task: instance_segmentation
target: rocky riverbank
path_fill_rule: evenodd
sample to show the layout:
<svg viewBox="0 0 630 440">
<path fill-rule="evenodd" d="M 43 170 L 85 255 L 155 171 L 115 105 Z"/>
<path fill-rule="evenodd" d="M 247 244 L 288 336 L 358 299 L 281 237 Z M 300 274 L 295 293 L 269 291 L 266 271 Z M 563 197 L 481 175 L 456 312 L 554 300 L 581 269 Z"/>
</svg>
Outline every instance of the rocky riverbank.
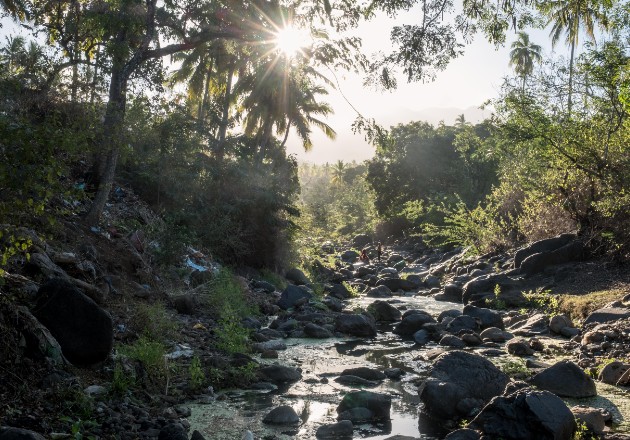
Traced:
<svg viewBox="0 0 630 440">
<path fill-rule="evenodd" d="M 338 247 L 326 242 L 310 270 L 313 280 L 295 268 L 275 284 L 253 273 L 239 278 L 239 287 L 262 314 L 250 316 L 240 324 L 248 328 L 252 354 L 229 354 L 217 349 L 217 319 L 205 310 L 201 293 L 214 276 L 201 261 L 187 263 L 189 288 L 169 291 L 149 262 L 138 234 L 116 235 L 116 231 L 86 230 L 75 224 L 67 224 L 67 241 L 47 243 L 31 233 L 30 256 L 6 276 L 1 298 L 0 327 L 3 337 L 1 426 L 0 438 L 71 438 L 134 438 L 187 439 L 193 430 L 192 438 L 386 438 L 395 434 L 418 438 L 572 438 L 575 431 L 607 438 L 624 438 L 623 412 L 610 404 L 599 407 L 567 406 L 567 399 L 592 399 L 597 393 L 599 381 L 624 394 L 630 381 L 630 312 L 623 270 L 586 260 L 584 246 L 571 234 L 534 244 L 511 254 L 469 258 L 463 249 L 444 251 L 429 249 L 417 238 L 387 245 L 380 261 L 368 236 L 357 236 L 351 245 Z M 166 312 L 170 324 L 168 350 L 157 374 L 120 349 L 122 343 L 139 340 L 158 318 L 137 313 L 139 304 L 153 304 L 162 301 L 172 306 Z M 579 322 L 560 312 L 555 294 L 594 279 L 606 282 L 606 277 L 619 281 L 619 297 Z M 241 391 L 222 391 L 205 384 L 207 377 Z M 359 263 L 355 249 L 366 248 L 372 260 L 369 264 Z"/>
</svg>

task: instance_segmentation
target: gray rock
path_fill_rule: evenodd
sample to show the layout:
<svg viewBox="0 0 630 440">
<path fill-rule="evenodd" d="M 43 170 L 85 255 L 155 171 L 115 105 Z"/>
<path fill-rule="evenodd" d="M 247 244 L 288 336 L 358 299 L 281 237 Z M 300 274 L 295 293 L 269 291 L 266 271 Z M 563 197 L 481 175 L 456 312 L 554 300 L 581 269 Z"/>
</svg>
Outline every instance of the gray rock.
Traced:
<svg viewBox="0 0 630 440">
<path fill-rule="evenodd" d="M 380 285 L 376 287 L 369 290 L 366 294 L 366 296 L 374 298 L 388 298 L 392 297 L 392 292 L 389 287 L 388 287 L 384 285 Z"/>
<path fill-rule="evenodd" d="M 258 343 L 253 344 L 253 349 L 257 352 L 261 353 L 268 350 L 281 351 L 287 349 L 287 345 L 283 341 L 279 340 L 272 340 L 264 342 Z"/>
<path fill-rule="evenodd" d="M 459 429 L 452 432 L 447 435 L 443 440 L 479 440 L 480 436 L 478 432 L 471 429 Z"/>
<path fill-rule="evenodd" d="M 343 252 L 340 256 L 342 260 L 350 262 L 354 262 L 359 256 L 359 255 L 356 251 L 350 250 L 345 250 L 347 251 Z"/>
<path fill-rule="evenodd" d="M 343 309 L 343 304 L 339 299 L 334 297 L 328 296 L 323 301 L 324 304 L 331 310 L 337 312 L 341 312 Z"/>
<path fill-rule="evenodd" d="M 334 335 L 330 331 L 320 326 L 313 323 L 308 323 L 304 328 L 305 335 L 312 338 L 323 339 L 332 337 Z"/>
<path fill-rule="evenodd" d="M 390 304 L 384 301 L 377 300 L 368 306 L 368 312 L 373 316 L 376 321 L 387 322 L 393 322 L 400 321 L 402 314 L 397 308 Z"/>
<path fill-rule="evenodd" d="M 422 328 L 423 325 L 429 323 L 435 323 L 435 319 L 431 317 L 427 312 L 417 311 L 420 313 L 413 313 L 403 317 L 402 321 L 398 324 L 397 324 L 393 330 L 394 333 L 403 336 L 410 336 Z"/>
<path fill-rule="evenodd" d="M 456 317 L 446 325 L 446 331 L 456 334 L 463 330 L 469 330 L 476 331 L 478 328 L 478 323 L 476 319 L 470 316 L 466 315 L 462 315 Z"/>
<path fill-rule="evenodd" d="M 316 432 L 316 438 L 328 440 L 329 439 L 341 440 L 348 439 L 352 439 L 353 435 L 353 425 L 351 421 L 347 420 L 342 420 L 338 422 L 333 424 L 322 425 L 318 428 Z"/>
<path fill-rule="evenodd" d="M 310 284 L 310 281 L 306 275 L 300 269 L 294 268 L 290 268 L 285 275 L 287 279 L 297 285 L 303 285 Z"/>
<path fill-rule="evenodd" d="M 398 368 L 388 368 L 384 370 L 384 373 L 387 377 L 388 378 L 392 380 L 399 380 L 405 373 L 402 369 Z"/>
<path fill-rule="evenodd" d="M 596 434 L 600 435 L 604 433 L 606 427 L 605 422 L 611 418 L 610 414 L 599 408 L 595 408 L 583 406 L 573 406 L 571 411 L 576 419 L 586 424 L 587 429 Z"/>
<path fill-rule="evenodd" d="M 358 234 L 353 238 L 352 243 L 355 248 L 360 249 L 361 249 L 367 245 L 372 242 L 372 238 L 367 234 Z"/>
<path fill-rule="evenodd" d="M 575 241 L 562 247 L 552 251 L 533 254 L 526 258 L 521 264 L 521 272 L 529 276 L 542 272 L 548 267 L 555 265 L 564 264 L 573 261 L 577 261 L 581 259 L 584 251 L 584 247 L 582 243 Z"/>
<path fill-rule="evenodd" d="M 335 283 L 337 284 L 333 284 L 332 288 L 330 290 L 329 295 L 336 298 L 343 300 L 345 299 L 349 299 L 351 296 L 351 294 L 344 284 L 340 283 Z"/>
<path fill-rule="evenodd" d="M 188 440 L 188 436 L 186 430 L 181 423 L 169 423 L 161 429 L 158 436 L 158 440 Z"/>
<path fill-rule="evenodd" d="M 291 367 L 274 364 L 275 365 L 269 365 L 261 368 L 260 371 L 264 377 L 275 384 L 288 383 L 294 382 L 300 380 L 302 376 L 300 371 L 298 369 Z"/>
<path fill-rule="evenodd" d="M 333 379 L 338 383 L 348 386 L 365 387 L 374 387 L 379 385 L 379 382 L 365 379 L 357 376 L 351 375 L 343 375 Z"/>
<path fill-rule="evenodd" d="M 253 282 L 253 288 L 258 289 L 263 291 L 267 293 L 273 293 L 276 289 L 276 287 L 272 284 L 268 282 L 261 280 L 257 280 Z"/>
<path fill-rule="evenodd" d="M 292 285 L 288 285 L 282 293 L 277 305 L 284 310 L 294 307 L 297 303 L 303 300 L 307 301 L 313 298 L 313 295 L 307 291 L 297 286 Z"/>
<path fill-rule="evenodd" d="M 391 399 L 389 395 L 382 394 L 365 391 L 349 392 L 344 396 L 336 411 L 339 415 L 338 419 L 346 419 L 344 415 L 350 415 L 349 420 L 364 421 L 385 421 L 390 419 Z"/>
<path fill-rule="evenodd" d="M 64 356 L 72 363 L 79 366 L 86 366 L 105 361 L 108 357 L 113 345 L 113 323 L 109 314 L 88 297 L 82 293 L 68 281 L 57 278 L 49 281 L 40 288 L 37 295 L 37 303 L 32 314 L 47 328 L 60 345 Z"/>
<path fill-rule="evenodd" d="M 605 308 L 599 309 L 591 313 L 586 319 L 583 324 L 584 325 L 592 323 L 605 323 L 612 322 L 630 317 L 630 309 L 616 307 L 618 308 Z"/>
<path fill-rule="evenodd" d="M 413 338 L 416 343 L 417 344 L 422 345 L 426 345 L 431 339 L 429 334 L 426 329 L 422 329 L 417 331 L 413 334 Z"/>
<path fill-rule="evenodd" d="M 438 343 L 442 346 L 446 346 L 461 349 L 466 347 L 466 343 L 461 339 L 456 336 L 447 334 L 442 337 Z"/>
<path fill-rule="evenodd" d="M 335 330 L 339 332 L 354 336 L 367 337 L 374 337 L 377 333 L 374 319 L 370 316 L 361 314 L 344 314 L 337 316 L 335 323 Z"/>
<path fill-rule="evenodd" d="M 300 418 L 292 407 L 287 405 L 282 405 L 271 410 L 263 419 L 263 423 L 267 424 L 280 425 L 296 425 L 300 423 Z"/>
<path fill-rule="evenodd" d="M 481 332 L 480 336 L 484 341 L 488 341 L 501 343 L 514 337 L 509 333 L 495 327 L 491 327 L 486 329 Z"/>
<path fill-rule="evenodd" d="M 504 323 L 501 314 L 493 310 L 485 308 L 476 307 L 472 305 L 466 305 L 463 310 L 463 314 L 475 318 L 478 322 L 481 329 L 485 329 L 490 327 L 494 327 L 504 329 Z"/>
<path fill-rule="evenodd" d="M 561 361 L 538 373 L 530 379 L 530 383 L 541 389 L 549 391 L 561 397 L 572 397 L 576 398 L 591 397 L 597 395 L 596 387 L 592 378 L 585 373 L 582 369 L 572 362 L 568 361 Z"/>
<path fill-rule="evenodd" d="M 430 376 L 424 381 L 419 390 L 420 398 L 424 404 L 425 411 L 439 419 L 451 419 L 455 417 L 470 417 L 469 407 L 481 408 L 492 398 L 501 394 L 509 381 L 509 377 L 501 371 L 489 361 L 481 356 L 461 351 L 452 351 L 439 355 L 431 370 Z M 465 399 L 468 401 L 467 408 L 459 407 L 459 403 Z"/>
<path fill-rule="evenodd" d="M 363 378 L 363 379 L 377 381 L 384 380 L 387 376 L 382 372 L 373 368 L 363 367 L 358 367 L 354 368 L 344 369 L 340 376 L 347 375 L 351 375 Z"/>
<path fill-rule="evenodd" d="M 397 278 L 384 278 L 386 279 L 381 279 L 377 282 L 377 286 L 384 286 L 388 287 L 391 291 L 395 291 L 399 290 L 408 291 L 414 290 L 415 287 L 413 283 L 405 279 Z"/>
<path fill-rule="evenodd" d="M 568 316 L 564 315 L 556 315 L 550 318 L 549 327 L 551 331 L 557 334 L 561 334 L 562 329 L 568 327 L 573 327 L 571 320 Z"/>
<path fill-rule="evenodd" d="M 465 304 L 475 299 L 478 295 L 486 293 L 493 294 L 497 285 L 500 287 L 501 292 L 513 290 L 521 286 L 521 282 L 513 279 L 504 274 L 489 274 L 479 276 L 469 281 L 463 286 L 462 301 Z"/>
<path fill-rule="evenodd" d="M 30 430 L 12 427 L 8 427 L 0 427 L 0 440 L 46 440 L 43 436 L 35 432 Z"/>
<path fill-rule="evenodd" d="M 509 328 L 514 335 L 523 336 L 531 336 L 547 334 L 549 333 L 549 319 L 546 315 L 542 314 L 535 314 L 529 318 L 524 322 L 525 323 L 521 322 Z"/>
<path fill-rule="evenodd" d="M 440 313 L 437 320 L 438 322 L 442 322 L 445 318 L 454 318 L 462 315 L 462 311 L 455 309 L 450 309 L 444 311 Z"/>
<path fill-rule="evenodd" d="M 199 307 L 199 302 L 198 295 L 191 293 L 185 293 L 183 294 L 174 296 L 173 303 L 175 308 L 179 314 L 188 315 L 195 315 Z"/>
<path fill-rule="evenodd" d="M 630 364 L 625 363 L 620 361 L 613 361 L 613 362 L 606 364 L 599 373 L 598 380 L 607 384 L 616 385 L 619 381 L 626 371 L 630 370 Z"/>
<path fill-rule="evenodd" d="M 444 297 L 447 301 L 460 302 L 462 301 L 463 289 L 462 287 L 456 284 L 446 284 L 444 287 Z"/>
<path fill-rule="evenodd" d="M 482 340 L 480 336 L 476 333 L 466 333 L 461 335 L 461 339 L 469 346 L 477 346 L 481 345 L 483 341 Z"/>
<path fill-rule="evenodd" d="M 562 235 L 548 239 L 538 241 L 520 249 L 515 253 L 514 262 L 514 267 L 516 268 L 521 267 L 522 262 L 528 257 L 535 254 L 540 253 L 553 251 L 562 247 L 568 244 L 578 237 L 574 234 L 562 234 Z"/>
<path fill-rule="evenodd" d="M 506 346 L 508 353 L 517 356 L 530 356 L 534 354 L 534 351 L 525 340 L 513 340 L 508 342 Z"/>
<path fill-rule="evenodd" d="M 469 427 L 480 431 L 489 438 L 495 439 L 502 438 L 508 440 L 564 440 L 571 439 L 575 428 L 575 421 L 572 413 L 560 398 L 547 391 L 535 391 L 529 388 L 525 388 L 507 396 L 496 397 L 479 413 L 469 425 Z"/>
</svg>

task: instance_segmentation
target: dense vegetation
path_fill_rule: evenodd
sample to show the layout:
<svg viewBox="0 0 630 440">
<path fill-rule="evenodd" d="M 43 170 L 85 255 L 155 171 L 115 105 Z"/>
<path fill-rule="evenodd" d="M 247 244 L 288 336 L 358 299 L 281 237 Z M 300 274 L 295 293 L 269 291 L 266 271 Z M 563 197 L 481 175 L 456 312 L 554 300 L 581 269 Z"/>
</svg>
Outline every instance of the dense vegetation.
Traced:
<svg viewBox="0 0 630 440">
<path fill-rule="evenodd" d="M 49 2 L 4 2 L 4 13 L 32 28 L 34 37 L 8 36 L 1 49 L 0 92 L 4 106 L 0 118 L 0 213 L 3 223 L 51 228 L 58 215 L 80 214 L 89 225 L 98 225 L 115 182 L 132 186 L 164 219 L 160 226 L 149 232 L 162 243 L 160 260 L 179 259 L 181 243 L 196 243 L 224 263 L 275 268 L 287 264 L 297 230 L 305 237 L 339 238 L 357 232 L 374 232 L 381 238 L 403 233 L 421 233 L 434 244 L 464 244 L 481 253 L 575 229 L 590 239 L 594 250 L 619 252 L 628 242 L 628 107 L 630 103 L 627 46 L 629 37 L 627 5 L 598 2 L 541 3 L 530 9 L 520 3 L 466 5 L 459 12 L 448 2 L 425 2 L 423 23 L 393 29 L 394 52 L 369 60 L 360 50 L 360 40 L 342 33 L 381 13 L 394 14 L 417 2 L 373 2 L 366 7 L 345 2 L 302 2 L 299 7 L 273 2 L 142 2 L 131 0 L 122 2 L 62 2 L 53 8 Z M 509 26 L 519 29 L 549 23 L 555 44 L 565 35 L 571 59 L 543 59 L 540 48 L 523 31 L 512 45 L 511 61 L 516 76 L 506 79 L 500 95 L 492 104 L 493 118 L 473 126 L 461 118 L 453 127 L 415 122 L 386 129 L 359 117 L 356 124 L 375 144 L 376 156 L 365 163 L 301 168 L 284 151 L 289 130 L 295 130 L 308 150 L 314 128 L 335 135 L 324 119 L 332 110 L 323 99 L 333 85 L 323 73 L 333 69 L 356 69 L 378 78 L 385 87 L 395 87 L 395 68 L 400 66 L 410 80 L 426 79 L 447 65 L 473 33 L 482 32 L 491 43 L 502 44 Z M 310 30 L 314 42 L 291 56 L 278 49 L 276 35 L 286 22 Z M 580 35 L 600 41 L 581 54 L 575 49 Z M 439 20 L 445 8 L 458 14 L 456 29 Z M 5 246 L 4 258 L 19 250 L 16 237 Z M 88 203 L 69 205 L 76 197 Z"/>
</svg>

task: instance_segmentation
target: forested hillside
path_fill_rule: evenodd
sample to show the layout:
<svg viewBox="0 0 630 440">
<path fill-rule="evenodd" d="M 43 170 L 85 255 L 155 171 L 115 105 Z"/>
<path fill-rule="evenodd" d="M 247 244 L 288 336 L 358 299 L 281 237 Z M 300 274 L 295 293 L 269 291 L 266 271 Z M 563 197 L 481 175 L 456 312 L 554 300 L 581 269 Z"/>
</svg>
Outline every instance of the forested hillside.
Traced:
<svg viewBox="0 0 630 440">
<path fill-rule="evenodd" d="M 353 2 L 342 0 L 201 0 L 3 0 L 0 51 L 0 438 L 149 439 L 214 439 L 359 438 L 399 434 L 425 438 L 484 438 L 623 439 L 630 433 L 626 396 L 629 384 L 630 280 L 630 4 L 608 0 L 465 2 L 442 0 Z M 395 89 L 400 81 L 431 81 L 477 37 L 496 47 L 509 43 L 511 73 L 485 105 L 492 117 L 471 123 L 462 114 L 453 125 L 414 121 L 385 128 L 351 103 L 354 131 L 370 142 L 375 154 L 364 162 L 299 163 L 286 149 L 292 138 L 305 150 L 317 149 L 314 132 L 336 138 L 329 98 L 346 72 L 363 76 L 366 88 Z M 398 17 L 410 11 L 417 13 L 417 23 L 397 23 L 390 33 L 391 51 L 373 54 L 360 38 L 361 24 Z M 527 32 L 544 28 L 554 47 L 566 47 L 567 57 L 543 51 Z"/>
</svg>

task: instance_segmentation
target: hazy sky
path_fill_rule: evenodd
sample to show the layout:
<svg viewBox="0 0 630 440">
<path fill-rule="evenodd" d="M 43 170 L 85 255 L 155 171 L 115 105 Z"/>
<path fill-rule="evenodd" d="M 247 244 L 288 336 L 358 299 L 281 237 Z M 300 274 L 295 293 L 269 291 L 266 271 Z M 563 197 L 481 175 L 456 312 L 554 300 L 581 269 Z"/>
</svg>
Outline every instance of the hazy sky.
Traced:
<svg viewBox="0 0 630 440">
<path fill-rule="evenodd" d="M 508 66 L 510 45 L 516 38 L 515 32 L 510 31 L 506 45 L 497 50 L 480 35 L 466 48 L 463 56 L 451 62 L 445 71 L 438 72 L 435 82 L 408 84 L 404 78 L 399 78 L 397 91 L 391 92 L 379 92 L 362 88 L 362 78 L 355 75 L 342 72 L 337 73 L 343 94 L 366 118 L 374 118 L 385 127 L 414 120 L 424 120 L 436 124 L 443 119 L 446 124 L 452 124 L 456 116 L 463 113 L 469 122 L 477 122 L 490 113 L 487 109 L 484 113 L 477 108 L 487 100 L 496 97 L 505 76 L 512 73 Z M 295 154 L 299 160 L 317 163 L 334 162 L 338 160 L 362 162 L 373 154 L 373 148 L 366 143 L 361 135 L 354 135 L 350 129 L 356 114 L 338 91 L 331 90 L 331 94 L 323 99 L 331 104 L 335 113 L 326 120 L 337 131 L 337 138 L 334 142 L 326 138 L 317 128 L 313 129 L 313 149 L 307 153 L 303 151 L 299 139 L 292 133 L 287 144 L 289 152 Z M 390 47 L 389 36 L 391 27 L 397 24 L 413 24 L 419 15 L 412 10 L 394 19 L 385 18 L 362 25 L 358 33 L 364 40 L 364 49 L 369 52 L 385 51 Z M 528 32 L 532 41 L 542 46 L 544 53 L 550 54 L 552 50 L 547 31 L 537 30 Z M 565 53 L 565 48 L 559 45 L 555 48 L 557 53 Z"/>
<path fill-rule="evenodd" d="M 335 72 L 344 96 L 367 118 L 373 118 L 384 127 L 417 120 L 425 120 L 436 125 L 441 120 L 452 125 L 457 115 L 464 113 L 469 122 L 477 122 L 489 115 L 489 110 L 483 112 L 477 108 L 487 100 L 496 97 L 504 77 L 512 73 L 508 66 L 510 46 L 517 36 L 511 31 L 505 46 L 498 49 L 486 42 L 482 36 L 477 36 L 474 42 L 465 48 L 465 54 L 451 62 L 445 71 L 439 72 L 434 82 L 408 84 L 404 78 L 398 79 L 398 89 L 392 92 L 381 92 L 363 88 L 363 78 L 347 72 Z M 338 90 L 330 89 L 330 95 L 321 98 L 330 104 L 335 112 L 325 121 L 337 131 L 337 139 L 333 141 L 326 138 L 317 128 L 313 128 L 313 149 L 307 153 L 303 151 L 300 140 L 292 132 L 287 144 L 289 153 L 295 154 L 299 161 L 318 163 L 355 160 L 359 162 L 372 156 L 373 148 L 364 141 L 363 136 L 353 134 L 350 127 L 357 114 L 346 101 Z M 396 24 L 415 24 L 420 14 L 412 9 L 394 19 L 383 16 L 362 25 L 356 33 L 363 39 L 363 47 L 366 53 L 386 52 L 391 46 L 389 39 L 390 30 Z M 548 31 L 529 31 L 532 42 L 542 46 L 545 54 L 549 55 L 552 51 Z M 17 31 L 23 35 L 29 34 L 4 18 L 1 22 L 0 34 L 2 38 Z M 562 45 L 557 45 L 556 53 L 565 54 L 568 50 Z M 331 74 L 326 75 L 334 81 Z"/>
</svg>

